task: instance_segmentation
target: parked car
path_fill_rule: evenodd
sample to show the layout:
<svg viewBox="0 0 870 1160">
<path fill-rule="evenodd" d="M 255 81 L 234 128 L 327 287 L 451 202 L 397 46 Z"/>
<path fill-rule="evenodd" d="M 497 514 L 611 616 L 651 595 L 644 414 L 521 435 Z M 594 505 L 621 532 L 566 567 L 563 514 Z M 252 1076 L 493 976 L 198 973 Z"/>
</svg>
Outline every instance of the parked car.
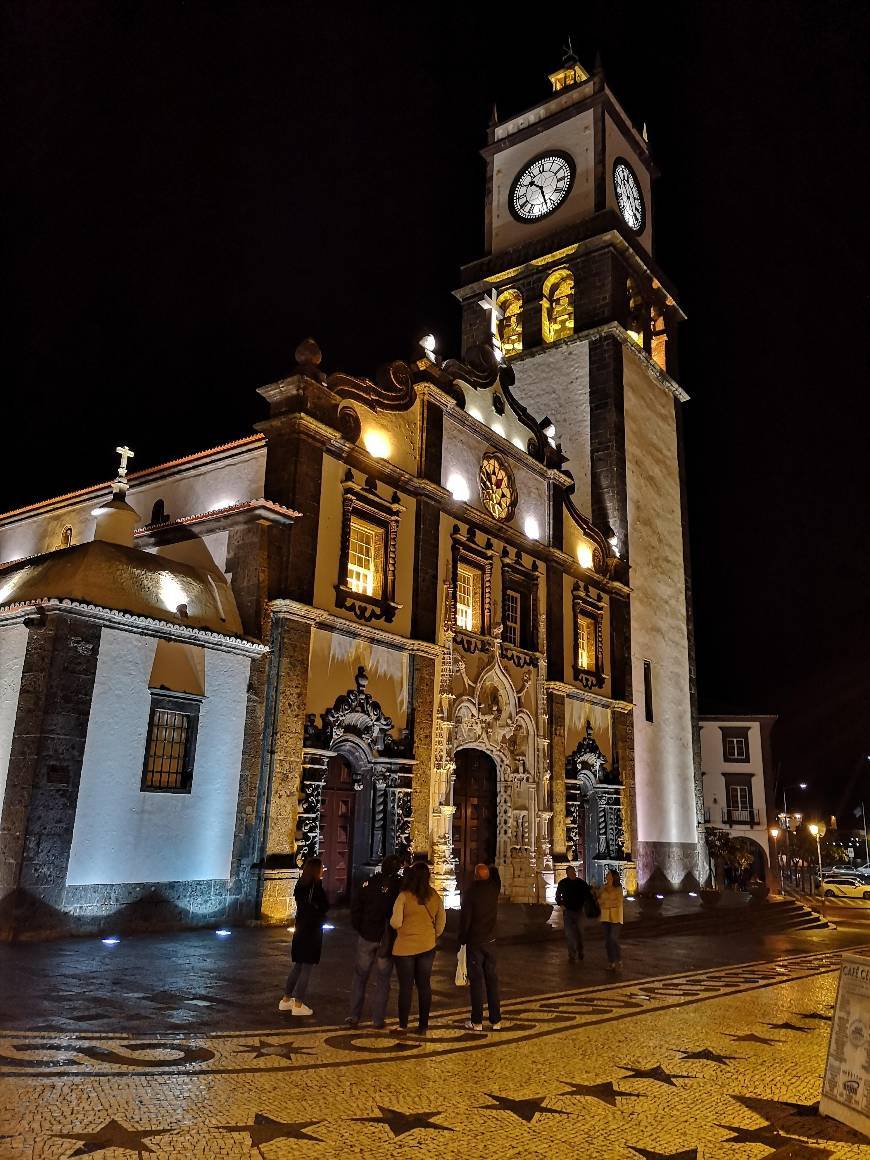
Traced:
<svg viewBox="0 0 870 1160">
<path fill-rule="evenodd" d="M 870 901 L 870 882 L 855 875 L 838 874 L 825 877 L 822 881 L 822 887 L 823 895 L 829 898 L 833 897 L 856 898 Z"/>
</svg>

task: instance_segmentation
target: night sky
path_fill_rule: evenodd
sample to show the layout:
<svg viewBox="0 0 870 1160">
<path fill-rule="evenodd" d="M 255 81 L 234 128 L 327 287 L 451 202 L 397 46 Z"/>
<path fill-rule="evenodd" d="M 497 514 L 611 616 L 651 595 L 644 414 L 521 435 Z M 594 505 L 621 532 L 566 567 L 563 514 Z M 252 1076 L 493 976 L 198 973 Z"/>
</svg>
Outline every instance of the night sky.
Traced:
<svg viewBox="0 0 870 1160">
<path fill-rule="evenodd" d="M 609 84 L 636 124 L 645 123 L 661 175 L 654 192 L 656 255 L 689 317 L 681 336 L 681 379 L 693 399 L 685 409 L 701 710 L 779 713 L 778 750 L 783 782 L 811 781 L 803 805 L 841 813 L 869 789 L 867 428 L 859 418 L 867 386 L 867 4 L 835 0 L 535 5 L 211 3 L 118 0 L 97 4 L 7 0 L 0 11 L 0 155 L 4 172 L 5 335 L 0 351 L 4 392 L 0 509 L 111 477 L 119 440 L 135 447 L 135 469 L 245 434 L 262 413 L 254 388 L 288 373 L 298 340 L 315 335 L 328 368 L 370 375 L 381 361 L 414 354 L 416 337 L 433 329 L 446 354 L 459 354 L 458 267 L 483 254 L 483 142 L 494 101 L 502 117 L 542 100 L 568 34 L 587 69 L 600 50 Z"/>
</svg>

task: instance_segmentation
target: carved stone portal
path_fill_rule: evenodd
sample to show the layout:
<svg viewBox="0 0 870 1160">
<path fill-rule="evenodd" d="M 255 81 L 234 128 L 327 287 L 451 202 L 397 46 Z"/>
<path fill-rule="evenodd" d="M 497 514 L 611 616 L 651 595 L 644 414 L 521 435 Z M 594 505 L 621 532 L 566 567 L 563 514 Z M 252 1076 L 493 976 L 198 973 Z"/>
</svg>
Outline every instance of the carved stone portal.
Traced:
<svg viewBox="0 0 870 1160">
<path fill-rule="evenodd" d="M 617 770 L 608 770 L 606 759 L 594 737 L 591 722 L 587 723 L 584 737 L 566 761 L 566 831 L 569 859 L 583 864 L 584 875 L 588 881 L 600 884 L 604 882 L 607 870 L 612 867 L 620 870 L 631 861 L 631 855 L 625 851 L 625 830 L 623 816 L 623 802 L 624 788 Z"/>
</svg>

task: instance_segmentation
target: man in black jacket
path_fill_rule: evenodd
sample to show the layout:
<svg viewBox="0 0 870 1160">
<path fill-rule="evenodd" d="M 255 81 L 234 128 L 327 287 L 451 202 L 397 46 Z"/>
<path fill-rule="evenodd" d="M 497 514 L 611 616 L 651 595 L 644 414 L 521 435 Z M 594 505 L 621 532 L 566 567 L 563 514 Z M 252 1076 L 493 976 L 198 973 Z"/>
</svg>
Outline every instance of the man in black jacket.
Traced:
<svg viewBox="0 0 870 1160">
<path fill-rule="evenodd" d="M 566 869 L 566 876 L 558 883 L 555 900 L 557 905 L 562 907 L 563 920 L 568 952 L 569 963 L 583 959 L 582 918 L 585 902 L 590 893 L 590 888 L 583 879 L 578 877 L 574 866 L 568 865 Z"/>
<path fill-rule="evenodd" d="M 400 887 L 400 859 L 392 854 L 384 859 L 381 870 L 356 888 L 351 907 L 351 922 L 358 935 L 355 966 L 351 989 L 350 1012 L 344 1023 L 354 1029 L 360 1022 L 369 975 L 374 971 L 374 991 L 372 1001 L 372 1023 L 375 1028 L 384 1028 L 393 963 L 391 951 L 394 936 L 389 921 Z"/>
<path fill-rule="evenodd" d="M 478 864 L 475 868 L 473 882 L 465 893 L 462 900 L 459 931 L 459 943 L 466 946 L 467 970 L 470 986 L 471 1016 L 464 1026 L 470 1030 L 482 1032 L 484 987 L 486 992 L 489 1020 L 493 1031 L 501 1030 L 501 1019 L 496 950 L 497 911 L 500 886 L 496 873 L 484 864 Z"/>
</svg>

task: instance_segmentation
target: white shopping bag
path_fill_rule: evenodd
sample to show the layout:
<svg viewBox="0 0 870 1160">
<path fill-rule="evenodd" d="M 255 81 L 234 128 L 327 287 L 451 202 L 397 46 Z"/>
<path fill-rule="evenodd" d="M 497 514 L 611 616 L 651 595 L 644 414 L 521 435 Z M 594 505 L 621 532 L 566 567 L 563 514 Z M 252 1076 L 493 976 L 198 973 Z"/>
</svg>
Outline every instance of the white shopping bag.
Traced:
<svg viewBox="0 0 870 1160">
<path fill-rule="evenodd" d="M 455 985 L 462 986 L 468 985 L 466 946 L 463 944 L 459 949 L 457 957 L 457 964 L 455 978 Z"/>
</svg>

